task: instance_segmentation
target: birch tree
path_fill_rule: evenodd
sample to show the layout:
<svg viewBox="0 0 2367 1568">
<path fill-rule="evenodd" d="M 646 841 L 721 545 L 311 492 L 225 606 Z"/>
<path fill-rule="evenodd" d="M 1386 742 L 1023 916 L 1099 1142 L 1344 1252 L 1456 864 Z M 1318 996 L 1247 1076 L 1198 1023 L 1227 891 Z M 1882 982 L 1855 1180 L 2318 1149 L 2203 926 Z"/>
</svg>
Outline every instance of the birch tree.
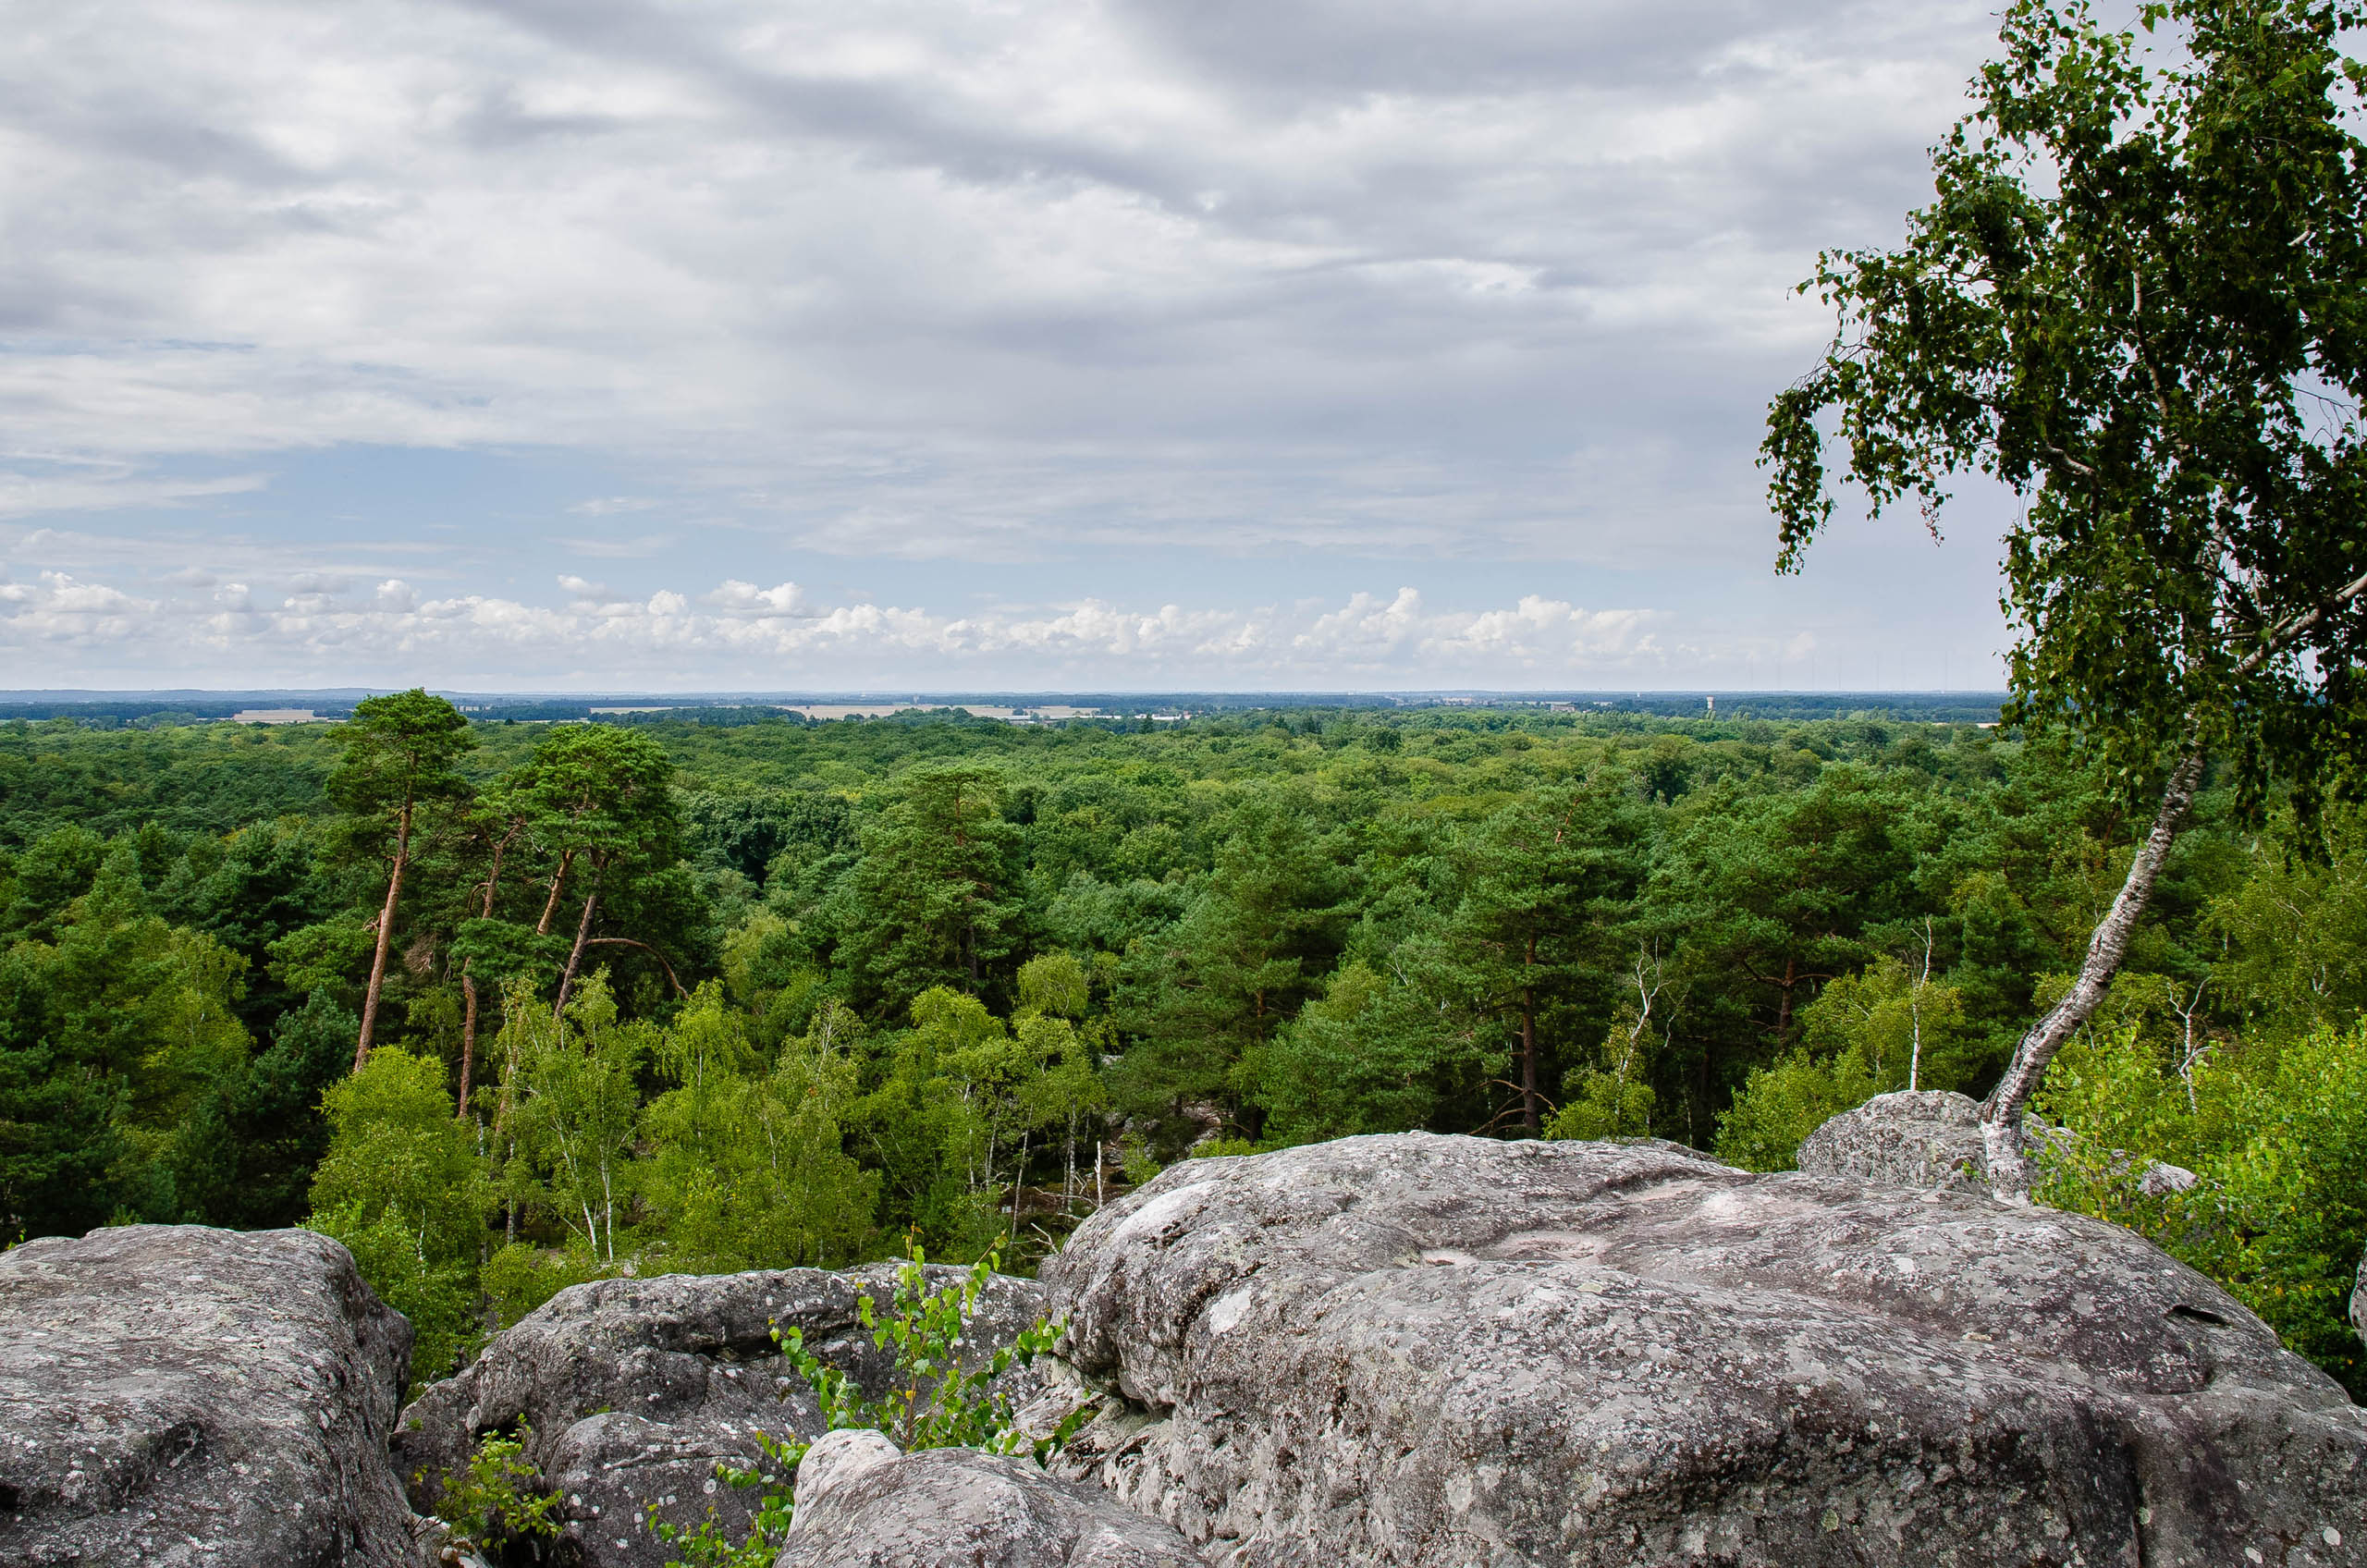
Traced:
<svg viewBox="0 0 2367 1568">
<path fill-rule="evenodd" d="M 1809 376 L 1773 399 L 1763 453 L 1780 531 L 1779 570 L 1793 570 L 1833 509 L 1823 454 L 1831 423 L 1874 511 L 1912 499 L 1934 533 L 1952 476 L 1986 474 L 2015 492 L 2023 508 L 2007 536 L 2003 602 L 2015 628 L 2008 719 L 2029 730 L 2067 729 L 2152 810 L 2067 994 L 2030 1028 L 1982 1110 L 1991 1182 L 2001 1196 L 2026 1202 L 2031 1180 L 2023 1110 L 2055 1055 L 2102 1003 L 2213 762 L 2247 811 L 2281 790 L 2306 816 L 2327 792 L 2353 793 L 2367 722 L 2359 686 L 2367 555 L 2360 410 L 2367 390 L 2367 149 L 2351 131 L 2367 70 L 2340 53 L 2337 35 L 2367 16 L 2355 0 L 2173 0 L 2142 7 L 2142 34 L 2104 30 L 2081 0 L 2019 0 L 2004 13 L 2000 55 L 1971 83 L 1972 109 L 1933 153 L 1936 201 L 1909 216 L 1903 248 L 1824 253 L 1809 284 L 1840 315 L 1834 343 Z"/>
</svg>

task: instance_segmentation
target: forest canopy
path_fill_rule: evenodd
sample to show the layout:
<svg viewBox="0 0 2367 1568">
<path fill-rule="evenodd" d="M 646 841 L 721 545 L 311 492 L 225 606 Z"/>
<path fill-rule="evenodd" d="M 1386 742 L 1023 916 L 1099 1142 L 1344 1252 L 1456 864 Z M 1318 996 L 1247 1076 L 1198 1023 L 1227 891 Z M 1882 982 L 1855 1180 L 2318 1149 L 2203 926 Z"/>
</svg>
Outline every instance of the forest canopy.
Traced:
<svg viewBox="0 0 2367 1568">
<path fill-rule="evenodd" d="M 966 721 L 471 723 L 402 825 L 393 793 L 337 788 L 358 726 L 91 729 L 67 721 L 0 723 L 0 1219 L 13 1239 L 127 1220 L 315 1225 L 347 1241 L 374 1284 L 421 1326 L 423 1378 L 566 1283 L 607 1273 L 846 1263 L 926 1244 L 934 1256 L 1040 1254 L 1098 1202 L 1172 1159 L 1412 1128 L 1508 1136 L 1662 1136 L 1777 1170 L 1821 1118 L 1885 1088 L 1988 1089 L 2031 1016 L 2061 992 L 2145 825 L 2096 761 L 1993 728 L 1865 717 L 1801 723 L 1442 707 L 1245 711 L 1159 729 Z M 2362 1242 L 2353 1072 L 2367 971 L 2361 825 L 2337 804 L 2305 833 L 2277 809 L 2255 825 L 2214 778 L 2166 866 L 2121 978 L 2038 1109 L 2116 1151 L 2183 1164 L 2209 1177 L 2175 1214 L 2103 1158 L 2063 1168 L 2042 1195 L 2216 1248 L 2200 1260 L 2356 1389 L 2358 1344 L 2332 1328 Z M 2303 1214 L 2256 1174 L 2273 1158 L 2316 1196 Z M 2272 1110 L 2316 1131 L 2265 1152 L 2253 1133 Z M 374 1047 L 354 1065 L 375 970 Z"/>
</svg>

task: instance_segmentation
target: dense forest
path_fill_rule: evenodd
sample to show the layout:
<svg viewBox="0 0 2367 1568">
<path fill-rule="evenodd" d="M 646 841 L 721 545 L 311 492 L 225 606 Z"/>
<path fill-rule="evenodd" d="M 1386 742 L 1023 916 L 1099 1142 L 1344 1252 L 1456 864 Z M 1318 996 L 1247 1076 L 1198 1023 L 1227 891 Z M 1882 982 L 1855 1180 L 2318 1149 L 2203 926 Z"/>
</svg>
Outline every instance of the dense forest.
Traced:
<svg viewBox="0 0 2367 1568">
<path fill-rule="evenodd" d="M 1512 1137 L 1662 1136 L 1774 1170 L 1834 1110 L 1905 1085 L 1983 1093 L 2074 968 L 2145 818 L 2090 764 L 1994 728 L 1871 717 L 1806 722 L 1469 707 L 1247 710 L 1168 726 L 1083 722 L 1031 729 L 944 714 L 816 724 L 742 712 L 580 723 L 477 721 L 412 692 L 363 704 L 351 722 L 292 727 L 0 722 L 0 1218 L 12 1240 L 130 1220 L 318 1226 L 351 1245 L 371 1280 L 423 1329 L 423 1379 L 566 1283 L 607 1273 L 844 1263 L 926 1244 L 936 1256 L 1038 1256 L 1095 1205 L 1171 1160 L 1415 1127 Z M 2135 1224 L 2237 1290 L 2299 1349 L 2361 1389 L 2342 1302 L 2367 1233 L 2367 827 L 2337 810 L 2306 832 L 2275 807 L 2244 815 L 2218 785 L 2177 848 L 2112 999 L 2048 1078 L 2045 1200 Z M 2140 1179 L 2150 1159 L 2200 1173 L 2185 1192 Z"/>
</svg>

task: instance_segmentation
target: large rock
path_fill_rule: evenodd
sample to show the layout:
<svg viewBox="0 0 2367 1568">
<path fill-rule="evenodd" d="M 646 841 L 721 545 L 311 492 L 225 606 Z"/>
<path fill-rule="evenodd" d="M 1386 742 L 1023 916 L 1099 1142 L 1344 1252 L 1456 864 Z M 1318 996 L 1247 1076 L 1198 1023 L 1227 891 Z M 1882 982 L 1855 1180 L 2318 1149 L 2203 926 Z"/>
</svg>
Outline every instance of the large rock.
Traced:
<svg viewBox="0 0 2367 1568">
<path fill-rule="evenodd" d="M 1942 1187 L 1987 1192 L 1987 1172 L 1978 1101 L 1950 1091 L 1899 1091 L 1878 1096 L 1827 1121 L 1801 1142 L 1796 1161 L 1801 1173 L 1926 1189 Z"/>
<path fill-rule="evenodd" d="M 1180 1164 L 1085 1224 L 1044 1274 L 1072 1315 L 1073 1362 L 1124 1396 L 1070 1453 L 1073 1467 L 1180 1528 L 1216 1564 L 2315 1564 L 2357 1562 L 2367 1537 L 2367 1415 L 2223 1291 L 2123 1229 L 2073 1215 L 2010 1207 L 1962 1191 L 1911 1192 L 1791 1173 L 1758 1177 L 1662 1148 L 1403 1134 Z"/>
<path fill-rule="evenodd" d="M 368 1290 L 339 1243 L 304 1230 L 241 1233 L 191 1226 L 130 1226 L 28 1243 L 0 1256 L 0 1563 L 19 1564 L 271 1565 L 275 1568 L 390 1568 L 417 1560 L 410 1512 L 385 1452 L 407 1375 L 412 1330 Z"/>
<path fill-rule="evenodd" d="M 1206 1568 L 1201 1559 L 1171 1526 L 1132 1512 L 1101 1489 L 1049 1476 L 1032 1461 L 959 1449 L 938 1449 L 902 1455 L 877 1431 L 838 1431 L 820 1439 L 799 1466 L 793 1526 L 774 1568 Z"/>
<path fill-rule="evenodd" d="M 894 1295 L 894 1264 L 841 1273 L 805 1269 L 603 1280 L 570 1288 L 496 1338 L 468 1368 L 429 1389 L 404 1413 L 393 1449 L 415 1507 L 426 1512 L 484 1433 L 531 1427 L 525 1454 L 565 1499 L 554 1512 L 569 1549 L 591 1568 L 661 1568 L 672 1553 L 646 1526 L 646 1505 L 675 1525 L 694 1526 L 713 1510 L 728 1530 L 743 1533 L 759 1495 L 717 1485 L 715 1464 L 762 1468 L 755 1434 L 815 1436 L 821 1427 L 816 1402 L 779 1355 L 772 1326 L 802 1328 L 808 1350 L 854 1377 L 876 1398 L 891 1366 L 857 1321 L 858 1296 L 868 1293 L 884 1308 Z M 991 1354 L 1042 1314 L 1043 1294 L 1036 1282 L 995 1276 L 982 1292 L 970 1337 L 973 1354 Z M 930 1266 L 930 1289 L 955 1283 L 967 1270 Z M 1022 1397 L 1035 1385 L 1013 1369 L 1012 1392 Z"/>
</svg>

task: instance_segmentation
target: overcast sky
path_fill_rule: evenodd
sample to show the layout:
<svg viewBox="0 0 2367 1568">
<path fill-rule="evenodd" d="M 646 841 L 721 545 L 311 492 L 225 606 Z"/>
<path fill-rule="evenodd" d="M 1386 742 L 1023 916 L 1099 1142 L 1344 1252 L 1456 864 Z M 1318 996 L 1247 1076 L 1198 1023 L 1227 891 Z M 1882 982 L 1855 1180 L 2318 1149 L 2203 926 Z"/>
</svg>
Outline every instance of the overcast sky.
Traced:
<svg viewBox="0 0 2367 1568">
<path fill-rule="evenodd" d="M 1986 0 L 0 0 L 0 687 L 435 683 L 480 689 L 1994 687 L 1998 501 L 1967 496 L 1936 548 L 1912 517 L 1838 528 L 1798 579 L 1778 580 L 1755 454 L 1766 398 L 1812 363 L 1831 321 L 1790 291 L 1821 247 L 1894 244 L 1995 25 Z"/>
</svg>

